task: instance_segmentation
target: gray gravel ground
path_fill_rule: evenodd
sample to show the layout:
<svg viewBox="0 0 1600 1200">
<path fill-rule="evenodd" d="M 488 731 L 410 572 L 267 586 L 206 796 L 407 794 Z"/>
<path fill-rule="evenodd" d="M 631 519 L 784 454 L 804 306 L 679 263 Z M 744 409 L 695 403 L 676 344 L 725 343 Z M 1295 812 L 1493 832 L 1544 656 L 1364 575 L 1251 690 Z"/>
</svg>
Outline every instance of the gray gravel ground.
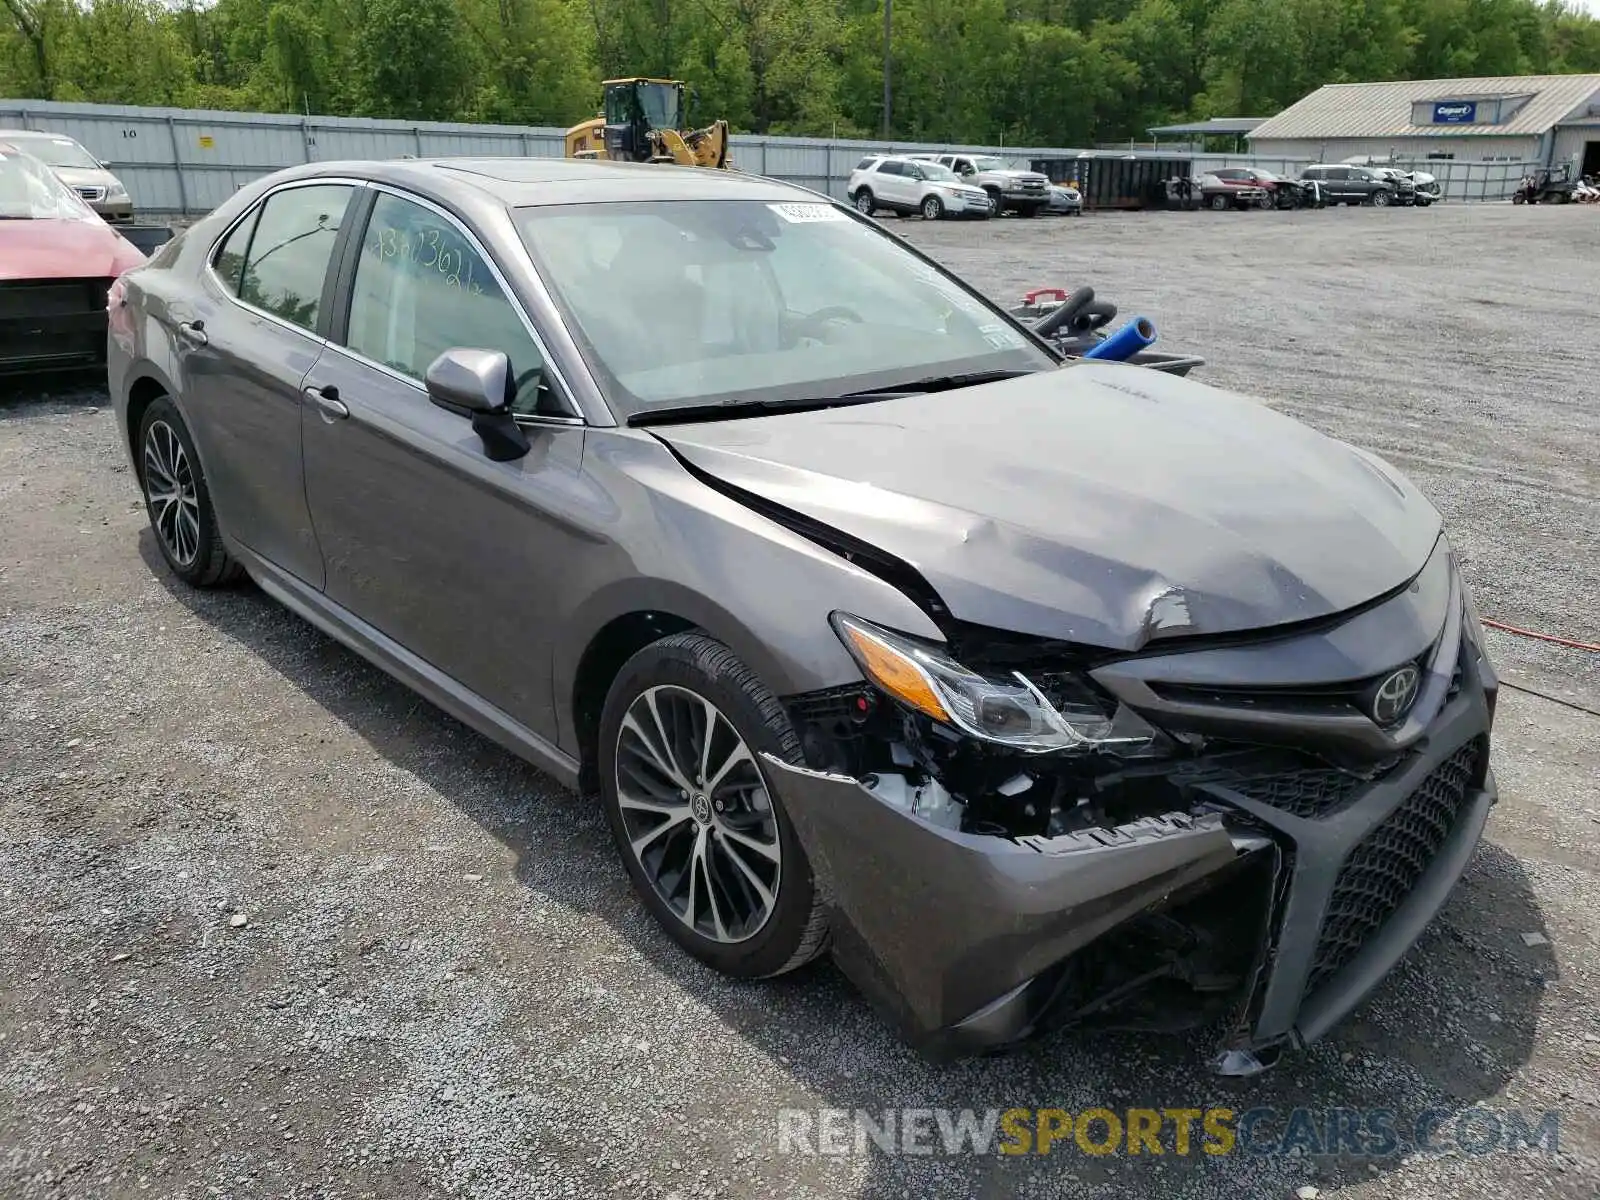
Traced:
<svg viewBox="0 0 1600 1200">
<path fill-rule="evenodd" d="M 1369 1004 L 1325 1042 L 1253 1082 L 1219 1082 L 1204 1071 L 1204 1047 L 1169 1038 L 1062 1038 L 1010 1057 L 935 1069 L 906 1052 L 828 965 L 759 987 L 725 983 L 672 950 L 631 897 L 599 816 L 247 587 L 201 596 L 162 570 L 102 394 L 87 390 L 0 399 L 0 1197 L 46 1197 L 1131 1196 L 1564 1197 L 1600 1196 L 1600 797 L 1600 718 L 1519 691 L 1504 694 L 1494 756 L 1503 794 L 1483 848 L 1441 919 Z M 1600 415 L 1593 265 L 1600 260 L 1600 215 L 1586 209 L 1442 208 L 1429 210 L 1161 215 L 893 226 L 1007 301 L 1029 285 L 1092 282 L 1127 312 L 1153 316 L 1170 348 L 1196 347 L 1211 360 L 1197 379 L 1246 389 L 1392 458 L 1428 489 L 1448 518 L 1486 615 L 1600 641 L 1596 444 Z M 1048 1157 L 777 1154 L 779 1107 L 1249 1107 L 1314 1107 L 1388 1108 L 1405 1124 L 1425 1109 L 1559 1112 L 1559 1152 L 1401 1153 L 1373 1162 L 1330 1156 L 1094 1157 L 1059 1148 Z M 1597 657 L 1492 634 L 1496 659 L 1512 679 L 1600 710 Z"/>
</svg>

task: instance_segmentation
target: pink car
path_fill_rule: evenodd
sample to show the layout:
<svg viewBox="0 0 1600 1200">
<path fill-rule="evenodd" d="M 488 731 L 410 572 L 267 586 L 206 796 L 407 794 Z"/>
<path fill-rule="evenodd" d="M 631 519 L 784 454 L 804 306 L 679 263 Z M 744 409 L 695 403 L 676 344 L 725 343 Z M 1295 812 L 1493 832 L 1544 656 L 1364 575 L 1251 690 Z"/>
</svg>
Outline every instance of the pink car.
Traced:
<svg viewBox="0 0 1600 1200">
<path fill-rule="evenodd" d="M 46 166 L 9 143 L 0 142 L 0 375 L 104 366 L 107 340 L 107 294 L 113 280 L 124 271 L 145 261 L 145 255 L 101 218 Z"/>
</svg>

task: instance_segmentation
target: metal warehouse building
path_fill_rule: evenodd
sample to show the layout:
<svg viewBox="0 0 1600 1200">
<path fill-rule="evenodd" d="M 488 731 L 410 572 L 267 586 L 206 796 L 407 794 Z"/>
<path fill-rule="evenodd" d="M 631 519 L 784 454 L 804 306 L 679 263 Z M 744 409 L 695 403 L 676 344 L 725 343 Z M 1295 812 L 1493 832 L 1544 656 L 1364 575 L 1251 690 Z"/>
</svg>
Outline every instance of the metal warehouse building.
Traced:
<svg viewBox="0 0 1600 1200">
<path fill-rule="evenodd" d="M 1565 163 L 1580 174 L 1600 174 L 1600 74 L 1447 79 L 1326 85 L 1246 134 L 1254 154 L 1306 161 L 1338 163 L 1357 156 L 1478 163 L 1534 163 L 1558 167 Z"/>
</svg>

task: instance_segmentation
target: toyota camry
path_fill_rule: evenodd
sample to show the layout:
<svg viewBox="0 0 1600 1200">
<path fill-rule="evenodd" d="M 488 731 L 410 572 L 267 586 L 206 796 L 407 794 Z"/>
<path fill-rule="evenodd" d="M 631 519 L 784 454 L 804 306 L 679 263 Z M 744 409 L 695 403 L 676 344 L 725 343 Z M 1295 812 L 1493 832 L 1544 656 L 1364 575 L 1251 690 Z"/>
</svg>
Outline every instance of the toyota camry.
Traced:
<svg viewBox="0 0 1600 1200">
<path fill-rule="evenodd" d="M 256 180 L 119 279 L 111 291 L 109 383 L 165 565 L 195 588 L 249 576 L 270 596 L 603 809 L 638 899 L 687 953 L 731 977 L 768 978 L 828 954 L 910 1043 L 939 1058 L 1007 1047 L 1068 1026 L 1207 1030 L 1220 1072 L 1251 1073 L 1330 1030 L 1382 980 L 1436 914 L 1474 851 L 1496 792 L 1488 751 L 1498 683 L 1439 512 L 1390 464 L 1242 396 L 1134 364 L 1071 359 L 963 281 L 854 210 L 813 192 L 751 175 L 610 162 L 449 159 L 308 164 Z"/>
</svg>

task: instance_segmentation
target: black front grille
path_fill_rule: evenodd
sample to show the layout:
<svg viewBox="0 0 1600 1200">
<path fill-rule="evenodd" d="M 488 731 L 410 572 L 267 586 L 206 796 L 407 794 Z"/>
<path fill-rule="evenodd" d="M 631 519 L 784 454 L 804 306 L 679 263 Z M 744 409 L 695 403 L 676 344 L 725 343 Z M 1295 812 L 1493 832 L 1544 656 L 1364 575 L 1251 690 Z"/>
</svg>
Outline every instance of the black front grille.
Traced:
<svg viewBox="0 0 1600 1200">
<path fill-rule="evenodd" d="M 20 366 L 102 362 L 105 350 L 107 293 L 112 280 L 103 279 L 29 280 L 0 283 L 0 369 L 12 370 Z"/>
<path fill-rule="evenodd" d="M 1347 806 L 1367 783 L 1364 778 L 1336 769 L 1309 768 L 1268 776 L 1241 779 L 1228 785 L 1241 794 L 1301 818 L 1318 819 L 1332 815 Z"/>
<path fill-rule="evenodd" d="M 1339 872 L 1305 990 L 1308 996 L 1348 963 L 1384 924 L 1415 887 L 1454 827 L 1469 786 L 1479 775 L 1484 746 L 1480 739 L 1465 744 L 1441 764 L 1388 817 L 1353 849 Z"/>
</svg>

